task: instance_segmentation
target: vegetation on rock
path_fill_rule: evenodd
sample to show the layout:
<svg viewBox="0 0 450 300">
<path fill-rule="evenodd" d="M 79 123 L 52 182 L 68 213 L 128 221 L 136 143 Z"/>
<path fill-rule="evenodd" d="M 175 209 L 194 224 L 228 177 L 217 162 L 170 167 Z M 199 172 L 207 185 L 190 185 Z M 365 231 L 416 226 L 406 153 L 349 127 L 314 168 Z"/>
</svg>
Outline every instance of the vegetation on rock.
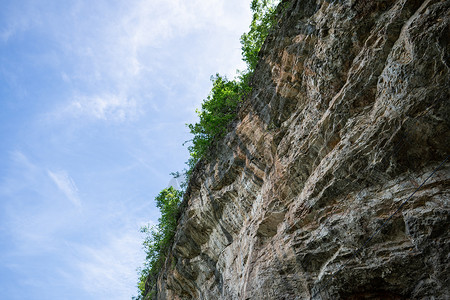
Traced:
<svg viewBox="0 0 450 300">
<path fill-rule="evenodd" d="M 251 4 L 251 9 L 253 13 L 252 21 L 250 27 L 250 31 L 241 35 L 241 40 L 243 60 L 247 63 L 248 70 L 252 73 L 255 69 L 258 61 L 258 54 L 270 30 L 277 20 L 275 12 L 276 10 L 276 4 L 280 1 L 268 0 L 253 0 Z"/>
<path fill-rule="evenodd" d="M 275 21 L 275 8 L 279 0 L 253 0 L 251 4 L 253 16 L 249 32 L 241 35 L 242 55 L 248 69 L 239 72 L 237 77 L 232 80 L 219 74 L 211 77 L 212 88 L 207 98 L 203 101 L 201 109 L 196 111 L 200 120 L 194 124 L 187 124 L 193 138 L 185 143 L 192 143 L 187 147 L 191 157 L 186 163 L 188 168 L 185 172 L 186 181 L 188 181 L 193 168 L 200 159 L 207 158 L 215 140 L 220 139 L 228 133 L 230 123 L 235 119 L 240 104 L 251 91 L 250 80 L 256 67 L 258 59 L 258 54 L 270 29 Z M 146 235 L 143 244 L 146 254 L 146 259 L 143 267 L 139 270 L 140 276 L 138 284 L 140 294 L 132 299 L 138 300 L 155 298 L 157 277 L 164 263 L 176 229 L 180 203 L 184 193 L 171 187 L 161 191 L 159 195 L 155 198 L 157 206 L 161 210 L 161 215 L 156 226 L 143 226 L 140 231 Z M 178 172 L 174 172 L 175 178 L 182 175 Z M 184 182 L 181 187 L 186 187 L 188 182 Z"/>
<path fill-rule="evenodd" d="M 236 116 L 239 105 L 251 91 L 250 81 L 257 64 L 259 52 L 269 32 L 270 28 L 274 25 L 276 18 L 276 4 L 280 1 L 272 0 L 252 0 L 251 7 L 253 14 L 249 32 L 242 35 L 240 40 L 242 47 L 242 56 L 247 65 L 247 69 L 240 72 L 238 76 L 233 80 L 229 80 L 224 76 L 217 74 L 211 77 L 213 85 L 212 89 L 207 98 L 203 101 L 201 110 L 196 110 L 200 120 L 194 124 L 187 124 L 191 134 L 193 134 L 193 138 L 186 142 L 192 142 L 188 149 L 190 157 L 187 163 L 188 169 L 186 172 L 188 180 L 192 169 L 201 158 L 207 158 L 207 154 L 212 146 L 214 140 L 219 139 L 227 133 L 229 124 Z"/>
<path fill-rule="evenodd" d="M 156 284 L 157 276 L 165 260 L 165 256 L 171 244 L 176 229 L 180 203 L 182 198 L 182 192 L 177 190 L 172 187 L 170 187 L 162 190 L 155 199 L 156 205 L 160 210 L 161 215 L 156 226 L 150 226 L 148 225 L 141 228 L 141 232 L 145 234 L 145 238 L 143 244 L 146 255 L 145 265 L 141 268 L 138 286 L 141 294 L 133 299 L 145 299 L 146 290 L 156 290 Z M 146 298 L 150 298 L 148 294 Z"/>
<path fill-rule="evenodd" d="M 250 90 L 249 86 L 245 81 L 237 80 L 229 80 L 224 76 L 217 74 L 211 78 L 213 86 L 211 91 L 207 98 L 203 101 L 201 110 L 196 111 L 200 120 L 196 123 L 187 125 L 192 135 L 193 133 L 192 145 L 188 147 L 190 158 L 187 163 L 190 171 L 200 158 L 204 157 L 210 148 L 213 140 L 223 137 L 227 132 L 228 124 L 235 118 L 238 106 L 242 99 L 247 95 Z"/>
</svg>

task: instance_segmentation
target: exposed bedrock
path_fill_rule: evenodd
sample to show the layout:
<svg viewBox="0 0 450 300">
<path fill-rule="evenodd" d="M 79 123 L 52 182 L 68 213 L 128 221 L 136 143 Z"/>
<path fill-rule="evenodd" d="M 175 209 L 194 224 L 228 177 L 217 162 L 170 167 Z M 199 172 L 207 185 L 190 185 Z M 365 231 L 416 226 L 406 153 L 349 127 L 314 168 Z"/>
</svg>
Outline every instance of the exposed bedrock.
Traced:
<svg viewBox="0 0 450 300">
<path fill-rule="evenodd" d="M 198 164 L 188 189 L 185 208 L 179 222 L 172 251 L 158 280 L 158 299 L 450 299 L 450 207 L 449 203 L 450 161 L 445 162 L 424 184 L 420 186 L 449 154 L 450 92 L 450 1 L 367 0 L 337 1 L 292 0 L 260 52 L 260 61 L 254 76 L 252 95 L 242 106 L 234 128 L 219 145 L 213 160 Z M 407 200 L 404 205 L 370 241 L 365 241 Z"/>
</svg>

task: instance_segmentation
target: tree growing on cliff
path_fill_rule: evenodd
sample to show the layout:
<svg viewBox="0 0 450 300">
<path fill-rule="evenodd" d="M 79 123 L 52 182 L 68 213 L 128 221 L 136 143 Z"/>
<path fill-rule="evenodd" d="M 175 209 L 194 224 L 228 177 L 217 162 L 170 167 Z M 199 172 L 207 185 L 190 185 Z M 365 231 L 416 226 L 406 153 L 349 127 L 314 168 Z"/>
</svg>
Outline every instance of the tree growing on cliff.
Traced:
<svg viewBox="0 0 450 300">
<path fill-rule="evenodd" d="M 211 148 L 213 141 L 222 137 L 228 132 L 228 127 L 230 123 L 236 116 L 239 105 L 247 96 L 251 92 L 250 79 L 256 67 L 258 59 L 258 54 L 271 28 L 276 20 L 276 7 L 280 0 L 253 0 L 251 4 L 253 16 L 249 32 L 245 33 L 241 36 L 242 53 L 243 59 L 247 64 L 247 69 L 240 72 L 239 76 L 233 80 L 229 80 L 224 76 L 217 74 L 210 78 L 213 84 L 212 89 L 207 98 L 203 101 L 201 110 L 196 110 L 200 120 L 194 124 L 186 124 L 194 138 L 186 142 L 192 142 L 188 149 L 190 156 L 188 162 L 187 179 L 195 165 L 201 158 L 206 157 Z"/>
<path fill-rule="evenodd" d="M 247 64 L 248 72 L 253 73 L 257 65 L 259 52 L 270 30 L 276 22 L 276 7 L 280 0 L 253 0 L 251 3 L 251 9 L 253 14 L 249 32 L 242 35 L 240 40 L 242 47 L 241 46 L 243 59 Z"/>
<path fill-rule="evenodd" d="M 196 123 L 187 125 L 193 137 L 189 142 L 191 143 L 188 147 L 190 157 L 187 163 L 188 167 L 186 171 L 186 181 L 188 181 L 193 168 L 200 159 L 207 157 L 213 146 L 214 141 L 221 138 L 227 134 L 231 122 L 236 116 L 240 104 L 251 91 L 250 81 L 257 64 L 259 52 L 271 28 L 275 22 L 276 6 L 279 0 L 253 0 L 251 4 L 253 16 L 249 32 L 241 35 L 242 55 L 248 69 L 240 72 L 234 80 L 230 80 L 218 74 L 211 77 L 212 88 L 207 98 L 203 101 L 201 109 L 196 111 L 200 120 Z M 165 257 L 172 242 L 176 228 L 178 211 L 182 196 L 182 192 L 171 187 L 162 191 L 155 199 L 161 215 L 156 226 L 143 226 L 140 231 L 146 235 L 143 244 L 146 254 L 146 260 L 144 266 L 140 271 L 140 277 L 138 285 L 141 294 L 133 299 L 152 299 L 156 290 L 156 283 L 157 277 L 165 261 Z M 180 173 L 176 172 L 172 174 L 180 178 Z M 181 183 L 182 187 L 188 184 Z"/>
<path fill-rule="evenodd" d="M 227 132 L 227 128 L 230 122 L 235 118 L 240 101 L 245 97 L 250 90 L 249 86 L 238 80 L 229 80 L 224 76 L 217 74 L 211 78 L 213 86 L 211 91 L 207 98 L 203 101 L 201 110 L 196 110 L 199 120 L 197 123 L 187 125 L 193 137 L 191 141 L 192 145 L 188 147 L 190 158 L 187 163 L 190 170 L 192 169 L 198 160 L 206 155 L 214 139 L 223 137 Z"/>
<path fill-rule="evenodd" d="M 182 193 L 172 187 L 170 187 L 162 190 L 155 199 L 156 205 L 159 208 L 161 215 L 156 226 L 149 226 L 149 225 L 141 227 L 141 232 L 145 234 L 145 238 L 143 242 L 143 247 L 146 254 L 146 259 L 143 267 L 140 271 L 140 277 L 138 285 L 141 295 L 134 299 L 144 299 L 143 296 L 150 290 L 154 289 L 156 282 L 157 276 L 165 260 L 165 254 L 167 253 L 174 236 L 177 224 L 177 218 L 182 197 Z"/>
</svg>

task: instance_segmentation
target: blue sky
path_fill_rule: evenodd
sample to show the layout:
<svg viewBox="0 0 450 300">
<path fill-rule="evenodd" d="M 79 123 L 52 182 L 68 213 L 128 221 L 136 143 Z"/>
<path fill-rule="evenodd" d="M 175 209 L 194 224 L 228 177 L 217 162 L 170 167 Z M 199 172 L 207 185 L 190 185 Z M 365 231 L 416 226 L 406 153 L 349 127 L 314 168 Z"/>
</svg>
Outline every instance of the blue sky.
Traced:
<svg viewBox="0 0 450 300">
<path fill-rule="evenodd" d="M 233 77 L 236 69 L 244 69 L 240 53 L 239 36 L 247 30 L 251 16 L 248 1 L 236 0 L 97 0 L 93 1 L 79 0 L 64 1 L 50 0 L 1 0 L 0 27 L 0 299 L 129 299 L 136 294 L 137 269 L 145 258 L 141 246 L 140 225 L 157 221 L 158 215 L 153 199 L 170 181 L 170 172 L 182 170 L 189 154 L 182 143 L 190 137 L 184 124 L 196 120 L 195 110 L 207 95 L 211 85 L 209 77 L 217 72 Z"/>
</svg>

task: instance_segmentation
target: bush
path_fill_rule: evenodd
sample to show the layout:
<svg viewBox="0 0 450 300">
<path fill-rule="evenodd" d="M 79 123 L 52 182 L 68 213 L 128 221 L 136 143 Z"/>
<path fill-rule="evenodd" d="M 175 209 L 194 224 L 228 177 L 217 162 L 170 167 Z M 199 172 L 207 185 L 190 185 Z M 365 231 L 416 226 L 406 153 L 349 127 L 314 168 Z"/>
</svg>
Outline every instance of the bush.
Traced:
<svg viewBox="0 0 450 300">
<path fill-rule="evenodd" d="M 193 139 L 187 142 L 193 143 L 188 148 L 190 155 L 188 162 L 187 178 L 189 178 L 191 170 L 200 159 L 206 156 L 212 145 L 213 141 L 224 136 L 227 132 L 229 124 L 236 116 L 239 103 L 248 95 L 251 90 L 249 82 L 254 71 L 258 60 L 258 54 L 270 29 L 273 25 L 275 21 L 275 16 L 276 4 L 280 1 L 270 0 L 253 0 L 251 4 L 251 8 L 253 12 L 253 17 L 249 32 L 242 35 L 241 39 L 243 60 L 247 63 L 247 70 L 240 72 L 240 76 L 233 80 L 229 80 L 224 76 L 217 74 L 211 78 L 213 85 L 212 89 L 207 98 L 203 101 L 201 110 L 196 110 L 200 120 L 194 124 L 187 124 L 191 134 L 193 134 Z"/>
<path fill-rule="evenodd" d="M 141 293 L 140 297 L 144 297 L 147 288 L 155 289 L 157 276 L 165 260 L 165 255 L 168 251 L 174 236 L 177 224 L 177 218 L 182 197 L 182 193 L 176 190 L 172 187 L 162 190 L 155 199 L 156 205 L 160 210 L 161 216 L 158 220 L 158 224 L 151 227 L 148 225 L 141 228 L 141 232 L 145 234 L 143 245 L 146 255 L 144 266 L 140 271 L 140 276 L 138 286 Z M 139 300 L 143 298 L 135 298 Z"/>
<path fill-rule="evenodd" d="M 270 30 L 276 21 L 276 5 L 280 1 L 272 0 L 253 0 L 251 4 L 251 9 L 253 13 L 252 20 L 250 27 L 250 31 L 248 33 L 244 33 L 241 37 L 242 53 L 243 59 L 247 64 L 248 72 L 252 73 L 255 69 L 258 61 L 258 54 Z"/>
<path fill-rule="evenodd" d="M 224 76 L 217 74 L 211 77 L 212 85 L 211 91 L 202 104 L 201 110 L 196 111 L 200 120 L 194 124 L 186 124 L 194 138 L 187 142 L 192 142 L 188 149 L 190 157 L 187 163 L 188 169 L 185 173 L 185 182 L 181 184 L 182 188 L 186 187 L 193 168 L 200 159 L 206 157 L 213 146 L 214 141 L 224 136 L 228 131 L 229 125 L 236 116 L 240 104 L 251 91 L 250 80 L 256 67 L 258 59 L 258 54 L 270 29 L 275 21 L 275 7 L 279 0 L 253 0 L 251 6 L 253 17 L 249 32 L 241 36 L 242 53 L 243 59 L 247 64 L 247 69 L 239 73 L 238 77 L 233 80 L 229 80 Z M 158 274 L 164 264 L 166 256 L 173 239 L 177 224 L 178 212 L 183 193 L 171 187 L 161 191 L 159 195 L 155 198 L 157 206 L 161 212 L 161 216 L 158 220 L 158 226 L 143 226 L 140 231 L 146 235 L 143 244 L 146 254 L 146 259 L 144 267 L 140 269 L 140 276 L 138 286 L 141 295 L 132 298 L 136 300 L 153 298 L 156 294 L 156 283 Z M 177 177 L 183 176 L 178 171 L 171 174 Z"/>
<path fill-rule="evenodd" d="M 213 140 L 224 136 L 227 132 L 227 128 L 230 122 L 235 118 L 238 106 L 241 101 L 249 91 L 249 87 L 238 80 L 229 80 L 224 76 L 217 74 L 211 78 L 213 85 L 212 89 L 206 100 L 203 101 L 201 110 L 196 110 L 200 120 L 196 123 L 187 125 L 192 135 L 193 133 L 192 145 L 187 148 L 191 156 L 188 162 L 189 169 L 191 169 L 200 158 L 204 157 L 211 146 Z"/>
</svg>

